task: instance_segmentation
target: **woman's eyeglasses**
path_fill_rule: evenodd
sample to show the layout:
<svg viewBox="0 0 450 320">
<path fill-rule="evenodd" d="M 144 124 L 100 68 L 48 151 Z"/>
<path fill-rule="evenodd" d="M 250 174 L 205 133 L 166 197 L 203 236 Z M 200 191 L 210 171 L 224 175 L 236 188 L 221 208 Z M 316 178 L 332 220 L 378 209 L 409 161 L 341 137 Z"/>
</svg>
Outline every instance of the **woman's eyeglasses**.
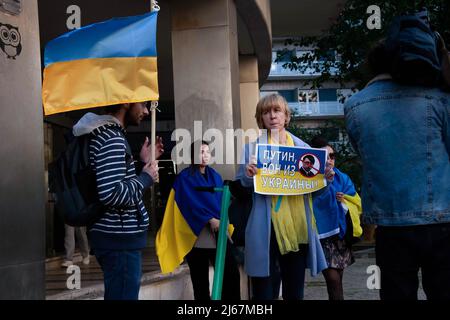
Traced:
<svg viewBox="0 0 450 320">
<path fill-rule="evenodd" d="M 329 153 L 328 155 L 329 159 L 334 160 L 335 160 L 336 156 L 336 154 L 334 153 Z"/>
</svg>

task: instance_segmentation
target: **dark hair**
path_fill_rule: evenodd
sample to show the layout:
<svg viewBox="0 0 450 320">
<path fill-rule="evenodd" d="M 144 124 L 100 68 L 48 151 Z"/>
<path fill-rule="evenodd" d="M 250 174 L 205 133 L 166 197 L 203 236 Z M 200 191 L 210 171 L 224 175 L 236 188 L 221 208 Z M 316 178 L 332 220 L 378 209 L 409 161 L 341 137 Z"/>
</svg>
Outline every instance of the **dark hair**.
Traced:
<svg viewBox="0 0 450 320">
<path fill-rule="evenodd" d="M 313 165 L 315 162 L 315 160 L 313 156 L 311 155 L 305 155 L 302 160 L 303 161 L 306 159 L 310 160 L 310 161 Z"/>
<path fill-rule="evenodd" d="M 116 104 L 118 105 L 113 105 L 105 106 L 103 109 L 104 113 L 107 114 L 115 114 L 119 109 L 122 105 L 123 104 Z"/>
<path fill-rule="evenodd" d="M 200 151 L 200 149 L 195 150 L 196 143 L 201 148 L 202 144 L 203 145 L 209 146 L 209 143 L 203 140 L 199 141 L 200 140 L 194 141 L 191 145 L 190 152 L 191 158 L 191 162 L 190 166 L 192 175 L 198 169 L 200 165 L 195 163 L 196 158 L 198 155 Z M 199 143 L 200 141 L 201 143 L 201 144 Z"/>
<path fill-rule="evenodd" d="M 313 148 L 323 148 L 327 146 L 331 146 L 327 140 L 327 139 L 321 136 L 316 136 L 311 140 L 310 145 Z"/>
</svg>

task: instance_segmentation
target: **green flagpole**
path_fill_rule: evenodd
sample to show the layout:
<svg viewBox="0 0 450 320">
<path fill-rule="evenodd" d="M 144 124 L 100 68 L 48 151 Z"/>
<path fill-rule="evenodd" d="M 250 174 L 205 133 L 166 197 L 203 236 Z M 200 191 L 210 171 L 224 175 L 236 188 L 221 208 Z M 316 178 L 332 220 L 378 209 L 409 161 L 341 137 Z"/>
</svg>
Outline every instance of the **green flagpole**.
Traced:
<svg viewBox="0 0 450 320">
<path fill-rule="evenodd" d="M 222 202 L 221 208 L 220 223 L 218 239 L 216 253 L 216 257 L 214 275 L 212 293 L 212 300 L 221 300 L 223 279 L 225 259 L 227 244 L 228 215 L 228 209 L 230 201 L 230 192 L 229 188 L 228 181 L 225 181 L 223 189 Z M 218 191 L 218 188 L 214 190 Z"/>
</svg>

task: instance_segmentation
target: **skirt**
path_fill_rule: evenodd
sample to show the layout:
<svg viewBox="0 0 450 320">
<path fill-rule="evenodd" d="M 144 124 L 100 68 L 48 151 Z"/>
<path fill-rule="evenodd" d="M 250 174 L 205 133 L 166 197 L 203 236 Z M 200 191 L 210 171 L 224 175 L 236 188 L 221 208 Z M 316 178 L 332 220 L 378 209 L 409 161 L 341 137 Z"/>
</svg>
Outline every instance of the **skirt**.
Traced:
<svg viewBox="0 0 450 320">
<path fill-rule="evenodd" d="M 346 244 L 345 240 L 341 239 L 337 237 L 331 237 L 320 240 L 321 242 L 326 260 L 329 268 L 342 269 L 346 268 L 355 262 L 355 261 L 351 247 Z"/>
</svg>

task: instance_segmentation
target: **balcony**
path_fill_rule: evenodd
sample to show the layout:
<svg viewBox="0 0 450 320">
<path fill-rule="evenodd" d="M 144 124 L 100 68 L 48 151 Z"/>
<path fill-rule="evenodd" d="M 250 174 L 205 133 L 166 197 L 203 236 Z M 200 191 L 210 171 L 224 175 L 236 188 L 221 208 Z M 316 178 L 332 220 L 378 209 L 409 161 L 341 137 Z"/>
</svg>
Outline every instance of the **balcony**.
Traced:
<svg viewBox="0 0 450 320">
<path fill-rule="evenodd" d="M 290 61 L 293 54 L 299 58 L 307 54 L 311 54 L 313 52 L 310 50 L 300 50 L 294 51 L 290 51 L 286 51 L 282 57 L 276 62 L 278 55 L 277 51 L 272 51 L 272 62 L 270 71 L 269 75 L 269 79 L 286 78 L 306 78 L 317 77 L 321 75 L 321 72 L 316 70 L 316 66 L 320 70 L 325 61 L 321 60 L 317 60 L 313 63 L 314 67 L 308 68 L 304 70 L 290 70 L 289 68 L 285 68 L 282 66 Z M 329 71 L 331 75 L 336 75 L 338 72 L 338 68 L 332 66 Z M 340 60 L 336 57 L 336 62 Z"/>
<path fill-rule="evenodd" d="M 342 104 L 336 101 L 325 101 L 323 102 L 310 102 L 306 103 L 294 102 L 289 102 L 288 104 L 294 116 L 305 117 L 329 117 L 344 116 L 344 109 Z"/>
<path fill-rule="evenodd" d="M 283 65 L 287 62 L 272 62 L 270 71 L 269 76 L 269 78 L 280 77 L 305 78 L 311 77 L 320 76 L 320 73 L 315 71 L 313 68 L 309 68 L 302 72 L 299 70 L 291 70 L 288 68 L 284 68 Z"/>
</svg>

